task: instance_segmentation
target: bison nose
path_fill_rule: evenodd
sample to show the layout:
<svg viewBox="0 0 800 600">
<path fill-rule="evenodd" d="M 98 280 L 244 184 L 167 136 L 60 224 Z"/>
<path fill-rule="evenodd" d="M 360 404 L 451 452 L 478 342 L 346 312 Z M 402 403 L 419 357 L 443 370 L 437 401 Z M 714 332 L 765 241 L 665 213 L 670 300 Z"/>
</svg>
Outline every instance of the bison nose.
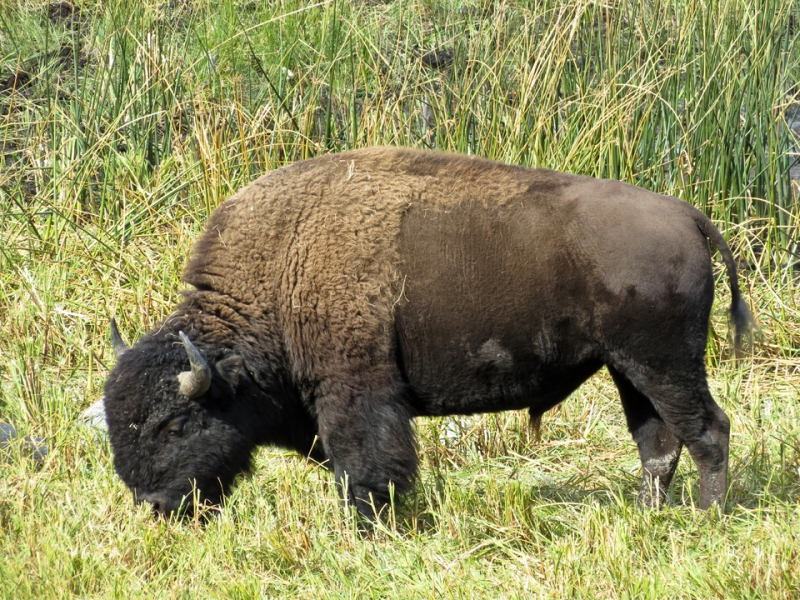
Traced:
<svg viewBox="0 0 800 600">
<path fill-rule="evenodd" d="M 160 517 L 168 517 L 173 514 L 178 512 L 181 506 L 182 498 L 177 498 L 170 494 L 165 492 L 140 493 L 136 494 L 136 501 L 138 505 L 146 501 L 152 508 L 155 516 Z"/>
</svg>

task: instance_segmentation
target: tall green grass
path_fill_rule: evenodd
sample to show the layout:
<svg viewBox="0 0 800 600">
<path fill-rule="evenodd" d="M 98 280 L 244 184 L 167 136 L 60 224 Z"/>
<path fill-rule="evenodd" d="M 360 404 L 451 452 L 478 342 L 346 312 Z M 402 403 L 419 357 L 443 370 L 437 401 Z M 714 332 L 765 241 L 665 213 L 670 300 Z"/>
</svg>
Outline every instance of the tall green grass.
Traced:
<svg viewBox="0 0 800 600">
<path fill-rule="evenodd" d="M 797 597 L 800 472 L 800 402 L 797 260 L 799 189 L 789 176 L 800 146 L 791 128 L 800 98 L 800 9 L 790 0 L 650 0 L 646 2 L 403 0 L 393 2 L 177 0 L 159 3 L 83 0 L 75 4 L 22 0 L 0 6 L 0 419 L 48 440 L 51 455 L 38 467 L 16 446 L 0 457 L 0 597 L 218 596 L 375 597 Z M 254 475 L 243 480 L 222 516 L 204 529 L 191 524 L 156 524 L 135 508 L 113 471 L 106 441 L 78 425 L 78 414 L 97 398 L 113 358 L 105 335 L 113 314 L 130 341 L 171 312 L 181 287 L 179 276 L 189 248 L 211 211 L 226 197 L 267 169 L 322 153 L 377 144 L 440 148 L 535 166 L 621 179 L 686 199 L 707 212 L 725 232 L 741 262 L 744 288 L 765 334 L 748 360 L 731 363 L 725 282 L 720 278 L 708 354 L 713 392 L 733 420 L 730 512 L 724 516 L 693 511 L 697 476 L 685 458 L 675 484 L 676 506 L 657 513 L 633 508 L 638 465 L 611 381 L 599 376 L 546 419 L 538 440 L 517 413 L 420 421 L 421 480 L 413 494 L 397 506 L 384 531 L 362 541 L 338 504 L 329 475 L 279 452 L 263 451 Z"/>
</svg>

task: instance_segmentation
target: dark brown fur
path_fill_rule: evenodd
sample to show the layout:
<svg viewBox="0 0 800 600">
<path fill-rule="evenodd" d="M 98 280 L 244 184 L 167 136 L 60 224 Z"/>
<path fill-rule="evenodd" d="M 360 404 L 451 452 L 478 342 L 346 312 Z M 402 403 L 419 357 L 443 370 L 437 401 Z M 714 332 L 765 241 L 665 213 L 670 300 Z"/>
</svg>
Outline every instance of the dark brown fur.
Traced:
<svg viewBox="0 0 800 600">
<path fill-rule="evenodd" d="M 729 421 L 707 390 L 704 357 L 714 285 L 706 238 L 720 249 L 731 280 L 734 315 L 739 331 L 751 322 L 740 295 L 733 258 L 721 235 L 703 214 L 682 201 L 617 182 L 510 166 L 471 157 L 380 147 L 317 158 L 274 171 L 236 194 L 216 211 L 195 248 L 183 279 L 193 287 L 175 314 L 134 348 L 143 347 L 139 364 L 121 359 L 106 387 L 106 408 L 118 472 L 140 496 L 172 509 L 193 482 L 220 480 L 223 493 L 256 444 L 276 443 L 309 453 L 314 435 L 319 435 L 317 457 L 329 460 L 339 482 L 347 481 L 346 495 L 366 517 L 388 501 L 390 481 L 400 493 L 410 487 L 417 466 L 412 417 L 527 408 L 534 420 L 565 398 L 604 364 L 619 388 L 629 426 L 645 466 L 639 499 L 652 506 L 662 501 L 684 444 L 700 469 L 702 507 L 725 500 Z M 187 365 L 181 354 L 164 358 L 181 328 L 212 364 L 243 365 L 241 369 L 220 368 L 206 400 L 181 399 L 173 382 L 155 394 L 146 386 L 131 392 L 131 383 L 147 368 L 169 383 Z M 192 435 L 207 440 L 214 430 L 235 459 L 218 461 L 204 470 L 200 460 L 190 471 L 174 466 L 202 449 L 187 436 L 153 441 L 130 427 L 134 413 L 141 422 L 172 423 L 178 414 L 191 414 Z M 142 469 L 148 460 L 161 466 Z"/>
</svg>

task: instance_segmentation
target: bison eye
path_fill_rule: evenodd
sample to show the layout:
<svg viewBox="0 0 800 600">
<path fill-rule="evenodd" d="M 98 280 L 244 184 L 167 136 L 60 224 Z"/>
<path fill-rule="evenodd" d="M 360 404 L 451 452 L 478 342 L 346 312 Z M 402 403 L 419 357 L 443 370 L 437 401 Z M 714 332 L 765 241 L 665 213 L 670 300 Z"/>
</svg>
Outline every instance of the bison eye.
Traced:
<svg viewBox="0 0 800 600">
<path fill-rule="evenodd" d="M 162 430 L 170 437 L 179 437 L 183 435 L 185 425 L 188 420 L 188 416 L 181 416 L 170 420 L 164 426 Z"/>
</svg>

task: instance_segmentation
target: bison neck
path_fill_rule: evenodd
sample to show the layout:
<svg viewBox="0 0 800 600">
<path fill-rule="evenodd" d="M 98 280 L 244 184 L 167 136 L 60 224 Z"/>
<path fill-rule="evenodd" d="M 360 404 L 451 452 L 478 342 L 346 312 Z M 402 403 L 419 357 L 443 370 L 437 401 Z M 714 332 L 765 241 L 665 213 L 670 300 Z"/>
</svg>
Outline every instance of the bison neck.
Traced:
<svg viewBox="0 0 800 600">
<path fill-rule="evenodd" d="M 242 359 L 240 371 L 226 373 L 215 370 L 215 377 L 223 377 L 235 392 L 228 397 L 219 399 L 220 408 L 255 445 L 273 445 L 296 451 L 319 461 L 323 460 L 321 450 L 315 447 L 317 432 L 316 420 L 305 405 L 301 394 L 291 381 L 281 341 L 271 314 L 260 305 L 244 302 L 213 290 L 204 289 L 185 292 L 185 299 L 176 312 L 165 322 L 162 332 L 183 330 L 202 351 L 207 359 L 216 366 L 234 355 Z"/>
</svg>

